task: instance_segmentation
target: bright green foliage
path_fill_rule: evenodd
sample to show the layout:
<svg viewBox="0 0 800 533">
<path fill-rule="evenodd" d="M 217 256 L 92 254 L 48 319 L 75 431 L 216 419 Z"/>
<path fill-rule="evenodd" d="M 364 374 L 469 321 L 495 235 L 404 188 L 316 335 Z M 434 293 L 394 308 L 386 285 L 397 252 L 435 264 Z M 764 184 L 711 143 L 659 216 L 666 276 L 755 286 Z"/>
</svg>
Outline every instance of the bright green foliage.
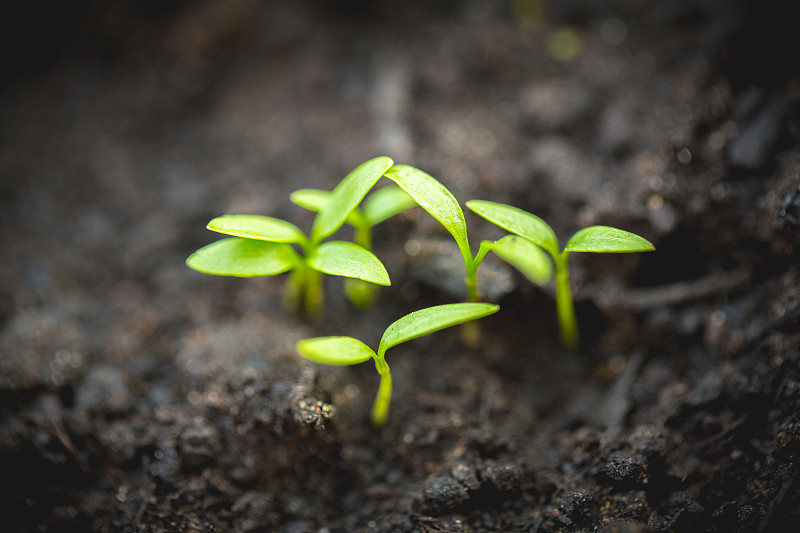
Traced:
<svg viewBox="0 0 800 533">
<path fill-rule="evenodd" d="M 559 247 L 557 237 L 551 227 L 540 218 L 521 209 L 507 205 L 494 202 L 479 200 L 473 200 L 466 203 L 467 207 L 475 213 L 512 233 L 523 237 L 537 244 L 552 255 L 558 254 Z"/>
<path fill-rule="evenodd" d="M 310 267 L 322 273 L 358 279 L 380 285 L 390 285 L 390 280 L 385 268 L 378 258 L 364 248 L 356 244 L 343 241 L 329 241 L 321 244 L 308 253 L 307 262 Z"/>
<path fill-rule="evenodd" d="M 463 212 L 458 202 L 449 190 L 444 187 L 441 183 L 423 171 L 407 165 L 395 165 L 386 173 L 386 177 L 392 180 L 399 186 L 421 207 L 444 226 L 447 231 L 453 236 L 466 264 L 472 263 L 472 257 L 467 236 L 466 224 Z"/>
<path fill-rule="evenodd" d="M 219 240 L 193 253 L 187 260 L 187 264 L 193 269 L 206 274 L 242 277 L 269 276 L 280 274 L 292 269 L 297 265 L 300 259 L 297 253 L 290 247 L 277 243 L 232 237 Z"/>
<path fill-rule="evenodd" d="M 606 226 L 591 226 L 580 230 L 573 235 L 566 244 L 564 251 L 569 252 L 619 253 L 653 251 L 654 247 L 649 241 L 635 234 L 615 228 Z"/>
<path fill-rule="evenodd" d="M 203 273 L 226 276 L 248 277 L 277 275 L 288 271 L 292 272 L 284 299 L 286 305 L 293 310 L 303 308 L 310 313 L 318 312 L 322 304 L 321 273 L 342 276 L 380 285 L 389 285 L 390 281 L 384 265 L 370 251 L 356 244 L 340 241 L 321 242 L 340 227 L 369 190 L 393 163 L 388 157 L 377 157 L 362 164 L 346 176 L 329 195 L 328 199 L 315 218 L 309 238 L 298 227 L 289 222 L 268 216 L 235 214 L 218 217 L 209 222 L 207 229 L 232 236 L 202 248 L 187 258 L 187 266 Z"/>
<path fill-rule="evenodd" d="M 355 338 L 339 336 L 305 339 L 298 342 L 296 348 L 299 354 L 317 363 L 332 365 L 351 365 L 364 362 L 371 358 L 375 361 L 376 368 L 381 378 L 371 417 L 373 424 L 377 427 L 384 426 L 388 418 L 392 389 L 392 380 L 389 367 L 384 357 L 387 350 L 399 344 L 445 328 L 477 319 L 497 312 L 499 306 L 483 303 L 457 303 L 431 307 L 416 311 L 397 320 L 388 327 L 382 336 L 377 353 Z"/>
<path fill-rule="evenodd" d="M 316 363 L 338 366 L 347 366 L 362 363 L 376 357 L 375 352 L 364 343 L 352 337 L 340 336 L 308 338 L 300 341 L 296 345 L 297 351 L 304 357 Z"/>
<path fill-rule="evenodd" d="M 389 186 L 372 191 L 363 201 L 360 207 L 353 208 L 344 221 L 355 228 L 354 242 L 372 252 L 372 227 L 408 209 L 417 205 L 403 190 L 396 186 Z M 293 203 L 311 211 L 320 213 L 327 207 L 333 196 L 333 191 L 317 189 L 300 189 L 292 193 L 290 198 Z M 365 308 L 373 303 L 375 296 L 374 286 L 357 279 L 349 279 L 344 281 L 346 293 L 351 301 L 356 307 Z"/>
<path fill-rule="evenodd" d="M 532 282 L 540 285 L 548 282 L 553 274 L 552 264 L 547 254 L 543 249 L 524 238 L 514 235 L 508 235 L 495 242 L 492 251 L 503 260 L 519 270 Z"/>
<path fill-rule="evenodd" d="M 291 194 L 291 202 L 316 213 L 309 235 L 290 222 L 267 216 L 246 214 L 227 214 L 211 220 L 206 228 L 228 236 L 194 252 L 186 261 L 189 267 L 206 274 L 241 277 L 272 276 L 288 272 L 290 277 L 283 301 L 293 310 L 303 308 L 310 313 L 318 312 L 322 304 L 322 274 L 345 276 L 347 294 L 358 307 L 368 304 L 374 296 L 373 285 L 390 285 L 386 268 L 372 252 L 372 227 L 418 204 L 453 236 L 464 261 L 467 303 L 446 304 L 419 310 L 397 320 L 386 329 L 376 351 L 357 339 L 341 336 L 311 338 L 298 342 L 296 348 L 301 355 L 315 362 L 330 365 L 354 365 L 373 359 L 381 379 L 371 415 L 374 426 L 383 426 L 387 421 L 392 391 L 392 379 L 385 355 L 387 350 L 399 344 L 454 325 L 465 324 L 461 334 L 467 343 L 474 344 L 479 336 L 475 320 L 497 312 L 498 306 L 479 302 L 477 275 L 479 266 L 490 251 L 517 269 L 535 284 L 545 284 L 555 275 L 557 312 L 562 340 L 569 348 L 577 347 L 579 338 L 568 275 L 568 257 L 571 252 L 613 253 L 649 251 L 655 249 L 650 242 L 630 232 L 605 226 L 592 226 L 576 232 L 561 250 L 553 229 L 539 217 L 518 208 L 494 202 L 473 200 L 466 204 L 473 212 L 511 233 L 495 241 L 482 241 L 476 254 L 472 254 L 463 210 L 451 192 L 427 173 L 407 165 L 395 165 L 389 157 L 377 157 L 360 165 L 346 176 L 333 190 L 301 189 Z M 354 242 L 327 241 L 345 222 L 355 228 Z M 395 184 L 369 192 L 384 175 Z"/>
<path fill-rule="evenodd" d="M 271 217 L 258 215 L 223 215 L 212 220 L 207 224 L 207 229 L 220 233 L 243 238 L 260 240 L 281 243 L 305 243 L 307 239 L 301 230 L 292 223 Z"/>
<path fill-rule="evenodd" d="M 591 226 L 578 231 L 569 240 L 563 250 L 559 251 L 558 241 L 552 228 L 537 216 L 512 206 L 483 200 L 473 200 L 466 203 L 469 209 L 487 220 L 512 233 L 521 236 L 542 248 L 551 255 L 555 267 L 557 311 L 562 341 L 569 348 L 575 349 L 579 342 L 579 335 L 572 297 L 569 286 L 568 265 L 568 257 L 570 252 L 621 253 L 651 251 L 655 249 L 649 241 L 635 234 L 619 229 L 606 226 Z M 532 278 L 534 282 L 541 283 Z"/>
<path fill-rule="evenodd" d="M 393 161 L 387 157 L 378 157 L 361 164 L 344 178 L 333 190 L 328 201 L 322 210 L 318 214 L 313 223 L 311 234 L 312 241 L 318 242 L 331 235 L 342 225 L 353 210 L 375 184 L 393 165 Z"/>
<path fill-rule="evenodd" d="M 525 244 L 517 241 L 507 240 L 503 242 L 482 241 L 477 254 L 473 256 L 470 247 L 464 214 L 458 202 L 451 192 L 437 180 L 423 171 L 407 165 L 394 165 L 385 175 L 407 193 L 412 199 L 435 219 L 440 222 L 453 237 L 462 255 L 465 267 L 465 281 L 468 302 L 476 302 L 480 301 L 477 285 L 477 276 L 480 265 L 488 252 L 494 250 L 498 256 L 506 260 L 530 278 L 535 280 L 548 279 L 552 274 L 552 269 L 545 257 L 538 257 L 536 252 L 524 254 Z M 480 336 L 477 323 L 468 323 L 462 331 L 462 337 L 466 345 L 473 346 L 477 344 Z M 526 259 L 520 259 L 525 254 Z"/>
<path fill-rule="evenodd" d="M 520 270 L 528 277 L 535 280 L 548 280 L 552 274 L 552 269 L 545 256 L 537 253 L 541 250 L 532 251 L 526 242 L 510 239 L 502 239 L 498 241 L 482 241 L 478 253 L 473 258 L 468 239 L 464 214 L 458 202 L 449 190 L 434 178 L 420 170 L 406 165 L 396 165 L 386 173 L 386 177 L 394 181 L 425 210 L 445 227 L 455 240 L 464 260 L 466 274 L 467 300 L 471 302 L 479 301 L 477 286 L 478 269 L 488 251 L 493 251 L 499 256 Z M 475 336 L 475 331 L 468 332 L 466 336 Z M 468 343 L 472 344 L 476 340 L 467 338 Z M 534 233 L 535 226 L 529 233 Z"/>
<path fill-rule="evenodd" d="M 396 186 L 389 186 L 374 190 L 365 198 L 360 207 L 354 208 L 344 222 L 358 229 L 365 226 L 372 227 L 404 211 L 417 205 L 403 190 Z M 313 212 L 320 212 L 326 207 L 332 195 L 332 191 L 317 189 L 302 189 L 292 192 L 290 200 L 297 205 Z"/>
<path fill-rule="evenodd" d="M 415 201 L 404 191 L 396 186 L 387 186 L 374 191 L 367 196 L 363 203 L 363 214 L 369 223 L 374 226 L 404 211 L 417 205 Z"/>
</svg>

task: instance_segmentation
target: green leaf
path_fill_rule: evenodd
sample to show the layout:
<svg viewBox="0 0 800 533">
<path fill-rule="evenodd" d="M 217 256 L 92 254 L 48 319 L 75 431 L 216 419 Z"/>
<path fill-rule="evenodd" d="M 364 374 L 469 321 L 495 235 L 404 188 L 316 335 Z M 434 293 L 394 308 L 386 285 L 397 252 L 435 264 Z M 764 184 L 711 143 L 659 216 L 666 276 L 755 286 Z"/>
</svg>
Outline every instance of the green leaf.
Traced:
<svg viewBox="0 0 800 533">
<path fill-rule="evenodd" d="M 555 258 L 559 253 L 558 240 L 552 228 L 540 218 L 530 213 L 518 208 L 504 204 L 481 200 L 471 200 L 466 203 L 468 208 L 485 219 L 512 233 L 526 238 L 543 248 Z"/>
<path fill-rule="evenodd" d="M 187 258 L 186 263 L 190 268 L 203 273 L 224 276 L 249 277 L 277 275 L 292 269 L 300 259 L 291 246 L 287 244 L 231 237 L 219 240 L 196 251 Z"/>
<path fill-rule="evenodd" d="M 328 203 L 330 199 L 331 191 L 320 189 L 305 188 L 297 190 L 291 193 L 290 199 L 295 205 L 316 213 L 320 212 Z"/>
<path fill-rule="evenodd" d="M 410 208 L 416 207 L 417 203 L 404 191 L 400 188 L 396 186 L 388 186 L 376 190 L 368 195 L 362 205 L 362 210 L 365 216 L 372 226 L 376 225 Z"/>
<path fill-rule="evenodd" d="M 449 190 L 444 187 L 440 182 L 423 171 L 407 165 L 394 165 L 385 175 L 400 186 L 411 198 L 434 218 L 441 223 L 454 238 L 464 258 L 465 264 L 469 264 L 472 260 L 467 234 L 465 218 L 462 210 L 458 202 Z"/>
<path fill-rule="evenodd" d="M 381 156 L 370 160 L 360 165 L 346 176 L 332 191 L 330 201 L 317 216 L 314 221 L 311 233 L 312 241 L 319 242 L 334 233 L 345 221 L 350 213 L 361 201 L 367 193 L 392 165 L 393 161 L 389 157 Z"/>
<path fill-rule="evenodd" d="M 307 259 L 308 265 L 316 270 L 327 274 L 355 278 L 381 285 L 390 285 L 390 280 L 387 271 L 379 259 L 373 254 L 357 244 L 343 241 L 331 241 L 323 243 L 308 255 Z"/>
<path fill-rule="evenodd" d="M 282 243 L 299 243 L 305 241 L 306 237 L 300 229 L 292 223 L 272 217 L 259 215 L 235 214 L 229 214 L 215 218 L 208 223 L 207 229 L 221 233 L 238 237 Z"/>
<path fill-rule="evenodd" d="M 521 272 L 534 283 L 541 285 L 546 283 L 551 279 L 553 271 L 553 264 L 547 253 L 540 247 L 527 239 L 513 235 L 504 237 L 496 242 L 493 248 L 494 253 Z"/>
<path fill-rule="evenodd" d="M 320 213 L 329 204 L 332 196 L 332 191 L 320 189 L 301 189 L 293 192 L 290 196 L 290 200 L 297 205 L 310 211 Z M 371 226 L 372 225 L 356 207 L 347 216 L 345 222 L 355 227 Z"/>
<path fill-rule="evenodd" d="M 455 303 L 425 308 L 414 312 L 401 318 L 390 325 L 385 332 L 380 342 L 378 357 L 382 358 L 388 349 L 399 344 L 442 329 L 486 316 L 494 313 L 499 309 L 498 305 L 483 303 Z"/>
<path fill-rule="evenodd" d="M 299 340 L 296 345 L 297 352 L 302 356 L 314 362 L 322 364 L 344 366 L 358 364 L 375 357 L 375 352 L 362 342 L 352 337 L 340 336 L 321 337 Z"/>
<path fill-rule="evenodd" d="M 623 253 L 651 251 L 656 248 L 647 240 L 633 233 L 608 226 L 591 226 L 578 231 L 569 240 L 565 248 L 565 252 Z"/>
</svg>

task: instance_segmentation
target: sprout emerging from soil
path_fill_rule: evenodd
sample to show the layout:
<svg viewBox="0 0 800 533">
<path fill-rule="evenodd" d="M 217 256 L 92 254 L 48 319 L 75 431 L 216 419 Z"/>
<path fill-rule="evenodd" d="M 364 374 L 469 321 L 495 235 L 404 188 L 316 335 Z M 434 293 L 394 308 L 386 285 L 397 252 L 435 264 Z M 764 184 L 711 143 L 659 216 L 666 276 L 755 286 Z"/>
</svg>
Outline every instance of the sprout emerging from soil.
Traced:
<svg viewBox="0 0 800 533">
<path fill-rule="evenodd" d="M 655 247 L 647 240 L 633 233 L 607 226 L 592 226 L 579 230 L 568 241 L 563 250 L 559 250 L 558 240 L 552 228 L 540 218 L 521 209 L 504 204 L 481 200 L 473 200 L 466 203 L 469 209 L 494 224 L 539 246 L 551 256 L 555 267 L 557 313 L 562 343 L 570 349 L 576 349 L 579 343 L 579 333 L 572 296 L 569 285 L 568 257 L 571 252 L 616 253 L 623 253 L 653 251 Z"/>
<path fill-rule="evenodd" d="M 371 420 L 374 426 L 379 427 L 384 426 L 388 418 L 392 391 L 392 380 L 389 367 L 385 359 L 385 352 L 396 345 L 448 327 L 467 322 L 495 313 L 500 307 L 496 305 L 483 303 L 454 303 L 425 308 L 411 313 L 390 324 L 382 336 L 377 353 L 362 342 L 352 337 L 338 336 L 312 338 L 299 341 L 296 346 L 298 353 L 304 357 L 318 363 L 330 365 L 344 366 L 362 363 L 373 358 L 380 377 L 380 384 L 371 414 Z"/>
<path fill-rule="evenodd" d="M 372 253 L 372 234 L 374 226 L 410 208 L 417 206 L 416 202 L 397 186 L 387 186 L 371 192 L 363 201 L 360 208 L 356 206 L 347 216 L 344 222 L 355 228 L 354 242 Z M 319 214 L 328 206 L 333 195 L 333 191 L 318 189 L 300 189 L 292 193 L 290 197 L 292 202 L 299 206 Z M 348 297 L 355 306 L 362 309 L 368 307 L 373 303 L 375 296 L 375 284 L 366 283 L 359 279 L 349 278 L 345 280 L 345 290 Z"/>
<path fill-rule="evenodd" d="M 358 244 L 342 241 L 322 242 L 341 227 L 374 184 L 394 163 L 389 157 L 377 157 L 360 165 L 346 176 L 330 193 L 325 206 L 316 214 L 309 237 L 292 223 L 268 216 L 241 214 L 224 215 L 209 221 L 208 229 L 231 236 L 208 245 L 193 253 L 186 262 L 190 268 L 206 274 L 241 277 L 271 276 L 291 271 L 291 275 L 284 296 L 284 304 L 292 311 L 303 309 L 310 314 L 318 314 L 323 304 L 321 273 L 357 279 L 379 285 L 390 285 L 390 280 L 384 265 L 372 252 Z"/>
</svg>

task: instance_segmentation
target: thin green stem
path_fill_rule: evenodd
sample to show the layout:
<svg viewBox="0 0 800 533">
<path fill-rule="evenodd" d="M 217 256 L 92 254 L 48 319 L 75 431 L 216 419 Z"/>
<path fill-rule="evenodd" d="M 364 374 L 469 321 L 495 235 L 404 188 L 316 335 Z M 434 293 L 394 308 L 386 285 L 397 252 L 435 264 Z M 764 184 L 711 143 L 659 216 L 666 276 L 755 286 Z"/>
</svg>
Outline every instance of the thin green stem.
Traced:
<svg viewBox="0 0 800 533">
<path fill-rule="evenodd" d="M 482 241 L 479 250 L 474 258 L 471 258 L 469 262 L 465 261 L 466 271 L 465 283 L 467 288 L 467 302 L 479 302 L 480 300 L 477 288 L 477 276 L 479 267 L 486 255 L 494 246 L 495 242 L 491 241 Z"/>
<path fill-rule="evenodd" d="M 465 262 L 466 271 L 465 282 L 467 293 L 467 302 L 474 303 L 480 302 L 480 296 L 477 287 L 477 276 L 479 267 L 488 252 L 494 247 L 494 241 L 482 241 L 478 253 L 469 262 Z M 470 321 L 463 324 L 461 330 L 461 338 L 464 345 L 474 348 L 480 343 L 481 335 L 480 324 L 476 321 Z"/>
<path fill-rule="evenodd" d="M 479 302 L 479 297 L 477 289 L 477 272 L 467 272 L 465 279 L 465 283 L 467 290 L 467 302 Z"/>
<path fill-rule="evenodd" d="M 466 347 L 474 348 L 479 345 L 481 337 L 480 327 L 478 321 L 470 321 L 464 323 L 461 327 L 461 341 Z M 477 268 L 473 269 L 468 269 L 465 281 L 467 292 L 467 302 L 475 303 L 480 301 L 477 289 Z"/>
<path fill-rule="evenodd" d="M 372 251 L 372 228 L 368 221 L 367 222 L 365 218 L 365 223 L 357 226 L 355 226 L 354 237 L 354 242 L 360 245 L 369 251 Z"/>
<path fill-rule="evenodd" d="M 359 309 L 365 309 L 370 307 L 374 302 L 376 298 L 377 292 L 375 285 L 358 279 L 347 278 L 344 282 L 345 293 L 352 304 Z M 367 218 L 360 215 L 357 219 L 359 225 L 354 225 L 354 242 L 372 252 L 372 227 Z"/>
<path fill-rule="evenodd" d="M 322 311 L 324 298 L 321 273 L 308 267 L 304 261 L 298 263 L 291 272 L 282 300 L 286 311 L 293 314 L 305 313 L 309 316 L 316 316 Z"/>
<path fill-rule="evenodd" d="M 282 298 L 283 308 L 290 314 L 297 314 L 301 306 L 304 282 L 303 270 L 304 266 L 297 266 L 289 273 L 289 277 Z"/>
<path fill-rule="evenodd" d="M 322 278 L 321 273 L 309 267 L 305 259 L 319 244 L 306 239 L 299 243 L 303 257 L 298 257 L 290 276 L 289 284 L 284 295 L 284 306 L 293 313 L 301 312 L 310 317 L 319 315 L 323 309 L 324 295 L 322 288 Z"/>
<path fill-rule="evenodd" d="M 322 286 L 322 277 L 321 273 L 306 266 L 304 269 L 305 282 L 303 298 L 304 298 L 304 308 L 306 313 L 310 316 L 315 316 L 320 314 L 322 310 L 324 297 Z"/>
<path fill-rule="evenodd" d="M 374 427 L 383 427 L 386 423 L 388 419 L 392 392 L 392 379 L 388 365 L 381 354 L 375 359 L 376 368 L 380 376 L 380 383 L 371 414 L 371 420 Z"/>
<path fill-rule="evenodd" d="M 568 348 L 572 350 L 577 349 L 579 342 L 579 333 L 573 300 L 569 283 L 568 262 L 568 258 L 569 252 L 564 251 L 555 260 L 556 295 L 557 313 L 561 337 L 563 344 Z"/>
</svg>

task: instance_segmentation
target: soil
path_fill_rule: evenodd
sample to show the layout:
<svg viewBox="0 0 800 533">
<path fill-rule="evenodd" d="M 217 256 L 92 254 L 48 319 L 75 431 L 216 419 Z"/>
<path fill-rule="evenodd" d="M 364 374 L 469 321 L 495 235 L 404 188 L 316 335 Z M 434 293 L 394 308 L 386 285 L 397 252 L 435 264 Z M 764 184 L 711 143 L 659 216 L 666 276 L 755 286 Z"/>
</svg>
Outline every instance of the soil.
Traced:
<svg viewBox="0 0 800 533">
<path fill-rule="evenodd" d="M 640 2 L 630 0 L 390 2 L 386 1 L 85 1 L 4 7 L 0 155 L 0 531 L 253 532 L 423 531 L 788 532 L 800 521 L 800 268 L 800 73 L 796 59 L 796 23 L 781 4 L 739 0 Z M 184 266 L 189 253 L 217 238 L 203 227 L 213 216 L 232 212 L 270 214 L 309 228 L 312 216 L 286 201 L 292 189 L 333 186 L 357 164 L 382 153 L 427 171 L 445 184 L 461 202 L 474 198 L 510 203 L 544 217 L 562 238 L 591 223 L 617 226 L 646 236 L 658 249 L 652 254 L 573 254 L 570 268 L 584 344 L 572 353 L 558 342 L 552 287 L 537 288 L 493 257 L 487 259 L 481 288 L 502 311 L 481 321 L 482 344 L 464 348 L 455 327 L 396 347 L 387 354 L 396 385 L 389 425 L 377 431 L 367 421 L 378 378 L 371 364 L 342 368 L 313 365 L 293 352 L 298 338 L 349 334 L 375 346 L 386 325 L 414 309 L 460 299 L 462 268 L 447 232 L 418 208 L 376 227 L 376 253 L 387 264 L 393 283 L 365 313 L 348 306 L 340 279 L 326 278 L 327 305 L 323 315 L 311 321 L 285 314 L 279 304 L 286 277 L 239 279 L 204 276 Z M 503 233 L 467 212 L 472 245 Z"/>
</svg>

